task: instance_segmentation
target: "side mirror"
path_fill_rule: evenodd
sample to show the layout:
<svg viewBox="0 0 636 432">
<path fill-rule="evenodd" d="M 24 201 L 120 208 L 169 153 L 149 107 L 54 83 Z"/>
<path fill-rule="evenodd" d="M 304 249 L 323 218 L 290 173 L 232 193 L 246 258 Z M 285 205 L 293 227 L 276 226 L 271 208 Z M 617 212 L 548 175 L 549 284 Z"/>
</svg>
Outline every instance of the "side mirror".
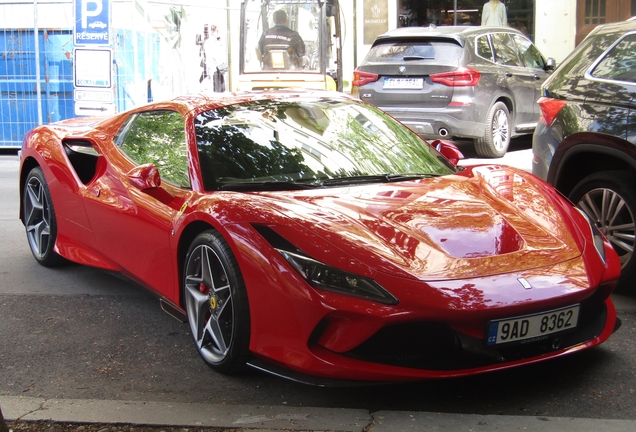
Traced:
<svg viewBox="0 0 636 432">
<path fill-rule="evenodd" d="M 157 167 L 152 164 L 144 164 L 135 167 L 127 173 L 127 177 L 134 186 L 143 191 L 144 190 L 156 188 L 161 185 L 161 178 Z"/>
<path fill-rule="evenodd" d="M 446 158 L 453 166 L 457 166 L 459 160 L 464 159 L 464 156 L 461 152 L 456 145 L 448 141 L 442 140 L 435 140 L 429 144 L 432 146 Z"/>
<path fill-rule="evenodd" d="M 556 69 L 556 62 L 554 58 L 551 57 L 547 59 L 546 64 L 546 71 L 552 71 Z"/>
</svg>

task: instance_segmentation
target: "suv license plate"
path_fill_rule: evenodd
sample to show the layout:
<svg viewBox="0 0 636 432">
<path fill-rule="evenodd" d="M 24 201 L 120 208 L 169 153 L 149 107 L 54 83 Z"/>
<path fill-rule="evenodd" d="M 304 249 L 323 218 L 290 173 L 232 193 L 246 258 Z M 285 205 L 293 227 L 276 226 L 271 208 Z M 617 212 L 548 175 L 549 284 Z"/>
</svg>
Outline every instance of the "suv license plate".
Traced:
<svg viewBox="0 0 636 432">
<path fill-rule="evenodd" d="M 385 78 L 384 80 L 383 89 L 423 89 L 423 78 Z"/>
<path fill-rule="evenodd" d="M 572 306 L 543 313 L 500 320 L 496 320 L 488 322 L 487 345 L 495 345 L 532 340 L 539 340 L 543 339 L 548 335 L 576 328 L 578 320 L 580 305 Z"/>
</svg>

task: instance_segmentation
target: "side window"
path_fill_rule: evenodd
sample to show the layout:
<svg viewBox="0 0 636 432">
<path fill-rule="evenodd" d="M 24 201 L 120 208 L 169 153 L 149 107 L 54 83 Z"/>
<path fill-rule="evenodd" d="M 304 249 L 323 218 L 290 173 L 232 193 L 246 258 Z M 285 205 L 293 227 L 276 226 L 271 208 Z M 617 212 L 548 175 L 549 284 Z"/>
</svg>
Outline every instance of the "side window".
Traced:
<svg viewBox="0 0 636 432">
<path fill-rule="evenodd" d="M 599 78 L 621 81 L 636 82 L 636 34 L 629 34 L 611 49 L 592 71 L 592 76 Z"/>
<path fill-rule="evenodd" d="M 137 164 L 151 163 L 156 165 L 161 175 L 162 179 L 181 187 L 190 187 L 187 153 L 187 148 L 183 118 L 179 113 L 171 111 L 155 111 L 139 113 L 126 122 L 118 134 L 117 143 L 122 152 Z"/>
<path fill-rule="evenodd" d="M 491 36 L 495 53 L 495 63 L 510 66 L 523 66 L 519 57 L 517 48 L 510 34 L 502 32 L 503 33 L 493 33 Z"/>
<path fill-rule="evenodd" d="M 478 37 L 476 41 L 476 45 L 477 55 L 481 57 L 490 61 L 494 61 L 492 49 L 489 40 L 488 35 L 484 35 L 479 37 Z"/>
<path fill-rule="evenodd" d="M 536 47 L 526 38 L 522 36 L 518 35 L 513 35 L 514 39 L 515 40 L 521 56 L 526 67 L 537 69 L 545 69 L 545 64 L 544 60 L 542 56 Z"/>
</svg>

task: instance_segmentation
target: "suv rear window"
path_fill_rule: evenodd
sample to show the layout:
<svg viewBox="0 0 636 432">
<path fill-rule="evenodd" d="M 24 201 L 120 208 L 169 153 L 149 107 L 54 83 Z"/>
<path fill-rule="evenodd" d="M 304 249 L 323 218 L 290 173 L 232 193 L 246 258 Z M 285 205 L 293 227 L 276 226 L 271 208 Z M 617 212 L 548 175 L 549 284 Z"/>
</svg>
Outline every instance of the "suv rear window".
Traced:
<svg viewBox="0 0 636 432">
<path fill-rule="evenodd" d="M 372 47 L 365 60 L 365 63 L 401 63 L 405 61 L 432 60 L 442 63 L 447 62 L 456 62 L 462 56 L 463 48 L 456 43 L 449 41 L 439 41 L 423 40 L 421 41 L 399 41 L 383 42 Z"/>
</svg>

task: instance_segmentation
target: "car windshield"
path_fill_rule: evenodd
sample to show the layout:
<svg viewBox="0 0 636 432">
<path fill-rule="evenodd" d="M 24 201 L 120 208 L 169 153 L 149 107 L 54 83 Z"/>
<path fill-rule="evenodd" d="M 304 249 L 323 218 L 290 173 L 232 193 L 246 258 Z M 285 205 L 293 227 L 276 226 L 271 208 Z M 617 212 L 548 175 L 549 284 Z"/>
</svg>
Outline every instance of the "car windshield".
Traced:
<svg viewBox="0 0 636 432">
<path fill-rule="evenodd" d="M 440 63 L 456 63 L 463 53 L 463 49 L 454 41 L 424 40 L 415 40 L 403 41 L 400 40 L 396 41 L 385 41 L 371 48 L 364 61 L 365 64 L 372 63 L 401 63 L 405 61 L 420 60 L 434 60 Z"/>
<path fill-rule="evenodd" d="M 402 181 L 454 173 L 456 168 L 414 133 L 373 106 L 347 99 L 311 98 L 291 98 L 287 100 L 267 100 L 231 105 L 199 114 L 195 121 L 198 151 L 205 190 L 287 190 L 379 182 Z"/>
</svg>

